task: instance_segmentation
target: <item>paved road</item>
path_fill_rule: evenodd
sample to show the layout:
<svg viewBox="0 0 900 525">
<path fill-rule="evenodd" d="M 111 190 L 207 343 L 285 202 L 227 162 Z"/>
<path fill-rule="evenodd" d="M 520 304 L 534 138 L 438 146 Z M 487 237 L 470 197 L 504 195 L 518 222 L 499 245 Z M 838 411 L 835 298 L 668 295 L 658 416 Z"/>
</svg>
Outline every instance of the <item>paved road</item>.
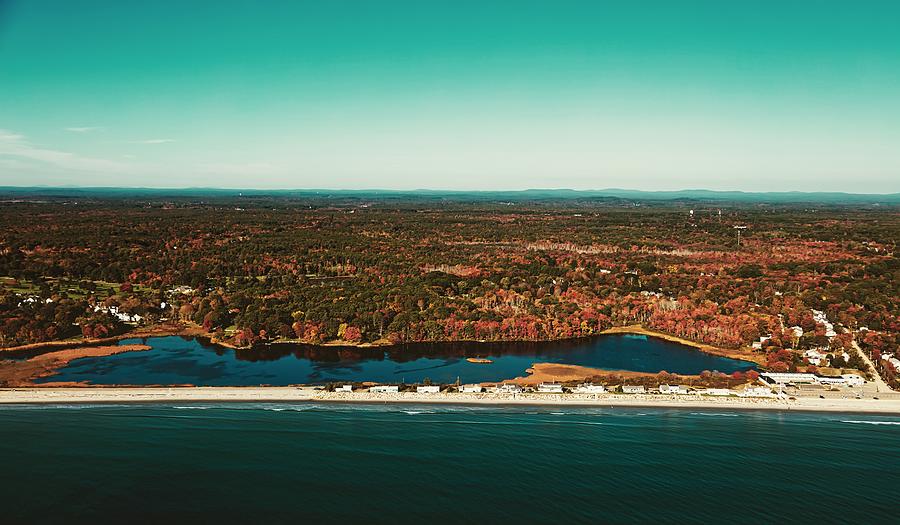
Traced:
<svg viewBox="0 0 900 525">
<path fill-rule="evenodd" d="M 877 369 L 867 353 L 862 350 L 854 340 L 852 344 L 854 348 L 859 354 L 867 365 L 871 368 L 874 374 L 874 381 L 876 389 L 876 392 L 892 392 L 891 388 L 888 386 L 880 376 Z"/>
</svg>

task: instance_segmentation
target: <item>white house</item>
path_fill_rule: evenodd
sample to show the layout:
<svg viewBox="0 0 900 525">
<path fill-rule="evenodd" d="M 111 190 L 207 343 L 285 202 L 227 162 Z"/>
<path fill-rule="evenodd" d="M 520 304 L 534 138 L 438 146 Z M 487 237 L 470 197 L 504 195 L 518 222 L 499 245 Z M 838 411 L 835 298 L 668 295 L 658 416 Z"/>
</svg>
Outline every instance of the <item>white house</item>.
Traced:
<svg viewBox="0 0 900 525">
<path fill-rule="evenodd" d="M 353 390 L 353 386 L 349 384 L 346 384 L 335 388 L 335 392 L 352 392 Z"/>
<path fill-rule="evenodd" d="M 540 383 L 537 388 L 537 392 L 542 393 L 563 393 L 563 388 L 561 384 L 555 383 Z"/>
<path fill-rule="evenodd" d="M 764 343 L 772 338 L 771 337 L 770 335 L 768 336 L 761 336 L 758 341 L 752 343 L 751 347 L 755 349 L 761 349 Z"/>
<path fill-rule="evenodd" d="M 621 388 L 623 393 L 630 394 L 642 394 L 646 392 L 644 385 L 622 385 Z"/>
<path fill-rule="evenodd" d="M 805 352 L 805 356 L 811 365 L 820 366 L 826 361 L 827 355 L 820 352 L 816 349 L 810 349 Z"/>
<path fill-rule="evenodd" d="M 756 386 L 752 387 L 748 387 L 742 391 L 738 393 L 739 396 L 744 397 L 775 397 L 775 395 L 770 388 L 762 386 Z"/>
<path fill-rule="evenodd" d="M 595 385 L 591 383 L 585 383 L 580 385 L 579 385 L 573 389 L 574 393 L 588 394 L 592 394 L 605 393 L 607 389 L 602 385 Z"/>
<path fill-rule="evenodd" d="M 380 385 L 378 386 L 374 386 L 369 388 L 369 393 L 382 393 L 386 394 L 393 393 L 399 393 L 399 386 L 395 385 Z"/>
<path fill-rule="evenodd" d="M 483 387 L 479 384 L 466 384 L 468 385 L 463 385 L 459 387 L 459 391 L 463 393 L 479 393 L 483 392 Z"/>
<path fill-rule="evenodd" d="M 523 391 L 522 387 L 518 385 L 506 383 L 506 384 L 497 385 L 496 389 L 497 393 L 515 394 L 522 393 Z"/>
<path fill-rule="evenodd" d="M 416 387 L 416 392 L 422 394 L 436 394 L 440 392 L 440 385 L 421 385 Z"/>
<path fill-rule="evenodd" d="M 708 388 L 699 392 L 701 395 L 720 396 L 728 396 L 734 394 L 733 390 L 722 388 Z"/>
</svg>

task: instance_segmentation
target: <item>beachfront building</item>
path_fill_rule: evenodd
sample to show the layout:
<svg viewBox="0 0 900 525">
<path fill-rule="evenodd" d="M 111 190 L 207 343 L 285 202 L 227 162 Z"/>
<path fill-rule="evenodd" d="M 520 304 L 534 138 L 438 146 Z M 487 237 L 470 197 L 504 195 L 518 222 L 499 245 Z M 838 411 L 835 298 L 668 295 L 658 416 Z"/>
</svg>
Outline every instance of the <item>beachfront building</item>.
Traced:
<svg viewBox="0 0 900 525">
<path fill-rule="evenodd" d="M 468 385 L 463 385 L 459 387 L 459 391 L 463 393 L 479 393 L 483 392 L 483 387 L 479 384 L 466 384 Z"/>
<path fill-rule="evenodd" d="M 514 384 L 501 384 L 496 387 L 496 393 L 513 394 L 518 394 L 524 392 L 521 386 Z"/>
<path fill-rule="evenodd" d="M 729 389 L 721 388 L 708 388 L 699 392 L 701 395 L 718 396 L 729 396 L 735 394 L 735 392 Z"/>
<path fill-rule="evenodd" d="M 561 384 L 555 383 L 540 383 L 537 388 L 537 392 L 542 393 L 563 393 L 563 388 Z"/>
<path fill-rule="evenodd" d="M 687 387 L 682 385 L 676 385 L 660 384 L 658 388 L 661 394 L 680 394 L 687 393 Z M 683 387 L 686 390 L 682 390 Z"/>
<path fill-rule="evenodd" d="M 399 386 L 395 385 L 381 385 L 375 386 L 369 388 L 369 393 L 381 393 L 386 394 L 395 393 L 399 393 Z"/>
<path fill-rule="evenodd" d="M 622 392 L 628 394 L 641 394 L 646 393 L 646 388 L 642 385 L 622 385 L 621 388 Z"/>
<path fill-rule="evenodd" d="M 753 397 L 764 398 L 775 397 L 775 395 L 770 388 L 763 386 L 754 386 L 746 388 L 742 391 L 737 394 L 741 397 Z"/>
<path fill-rule="evenodd" d="M 576 386 L 573 390 L 574 393 L 587 394 L 597 394 L 606 392 L 605 386 L 601 385 L 595 385 L 591 383 L 583 383 L 583 384 Z"/>
<path fill-rule="evenodd" d="M 353 386 L 349 384 L 346 384 L 335 388 L 335 392 L 348 392 L 348 393 L 353 391 Z"/>
<path fill-rule="evenodd" d="M 865 385 L 865 379 L 860 375 L 850 373 L 852 374 L 843 374 L 839 376 L 819 376 L 817 381 L 821 384 L 826 385 L 843 385 L 852 387 Z"/>
<path fill-rule="evenodd" d="M 764 372 L 760 374 L 760 381 L 769 384 L 778 384 L 782 385 L 789 384 L 814 384 L 818 382 L 818 376 L 810 373 Z"/>
<path fill-rule="evenodd" d="M 422 394 L 436 394 L 440 392 L 440 385 L 422 385 L 416 387 L 416 392 Z"/>
</svg>

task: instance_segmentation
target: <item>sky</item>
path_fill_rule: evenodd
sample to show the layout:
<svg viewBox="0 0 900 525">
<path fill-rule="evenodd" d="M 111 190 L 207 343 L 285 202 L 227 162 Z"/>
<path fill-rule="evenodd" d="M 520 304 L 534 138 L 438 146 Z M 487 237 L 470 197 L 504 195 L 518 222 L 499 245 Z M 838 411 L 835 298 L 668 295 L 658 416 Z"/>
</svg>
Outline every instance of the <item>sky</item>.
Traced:
<svg viewBox="0 0 900 525">
<path fill-rule="evenodd" d="M 693 188 L 754 191 L 842 191 L 860 193 L 900 193 L 900 2 L 757 1 L 468 1 L 243 1 L 0 0 L 0 185 L 75 185 L 79 186 L 487 190 L 539 188 L 671 190 Z"/>
</svg>

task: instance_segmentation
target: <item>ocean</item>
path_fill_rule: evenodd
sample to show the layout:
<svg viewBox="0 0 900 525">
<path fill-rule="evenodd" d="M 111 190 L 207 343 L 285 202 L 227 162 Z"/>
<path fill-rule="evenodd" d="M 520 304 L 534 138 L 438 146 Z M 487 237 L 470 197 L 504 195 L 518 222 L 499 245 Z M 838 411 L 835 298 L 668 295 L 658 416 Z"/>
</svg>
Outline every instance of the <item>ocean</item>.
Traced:
<svg viewBox="0 0 900 525">
<path fill-rule="evenodd" d="M 2 523 L 548 523 L 797 523 L 898 522 L 896 491 L 900 483 L 900 416 L 661 409 L 321 404 L 246 404 L 0 406 L 0 452 L 5 473 L 0 499 Z"/>
</svg>

